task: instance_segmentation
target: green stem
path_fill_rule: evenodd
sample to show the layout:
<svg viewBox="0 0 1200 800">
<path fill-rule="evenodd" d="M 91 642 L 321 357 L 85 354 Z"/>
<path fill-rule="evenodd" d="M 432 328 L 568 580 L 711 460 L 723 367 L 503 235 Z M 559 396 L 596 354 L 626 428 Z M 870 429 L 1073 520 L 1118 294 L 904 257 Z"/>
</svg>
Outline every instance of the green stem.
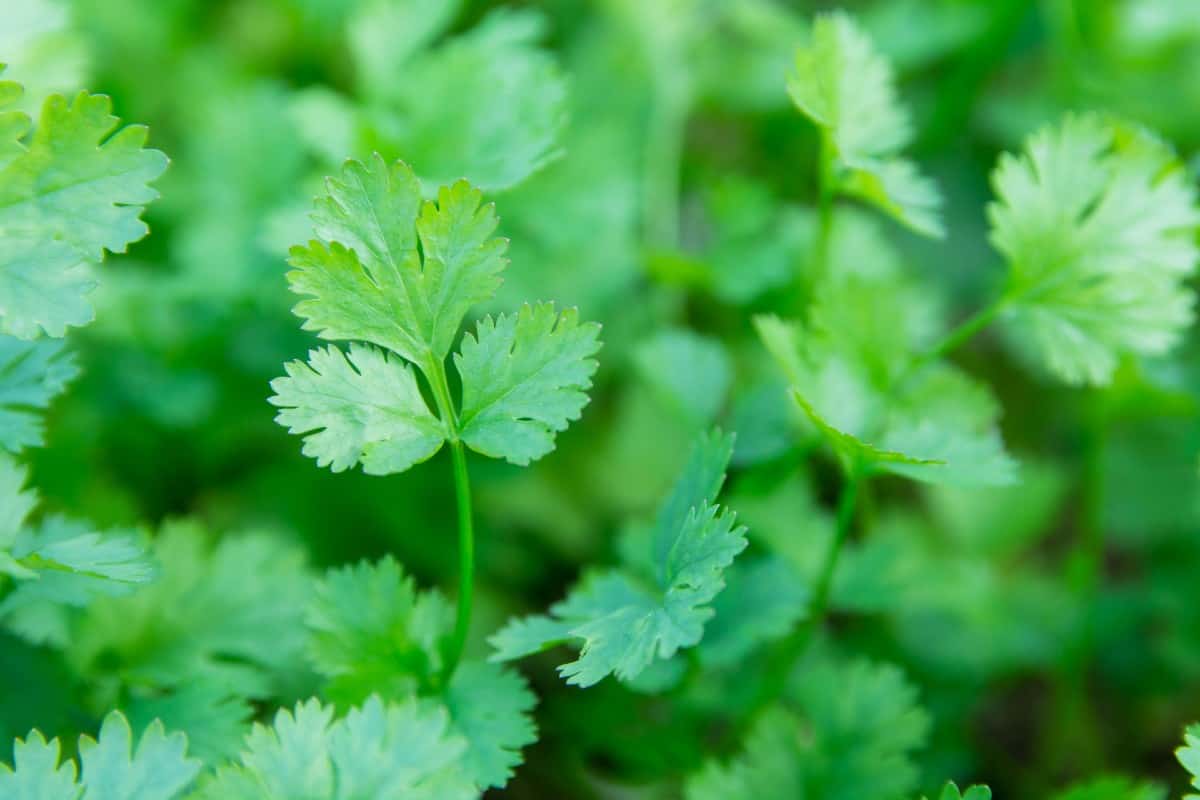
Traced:
<svg viewBox="0 0 1200 800">
<path fill-rule="evenodd" d="M 965 320 L 947 334 L 930 348 L 916 358 L 914 366 L 920 366 L 946 356 L 964 344 L 995 320 L 998 315 L 1007 308 L 1011 298 L 1008 294 L 1004 294 Z"/>
<path fill-rule="evenodd" d="M 456 439 L 451 444 L 458 516 L 459 550 L 459 587 L 455 628 L 446 666 L 445 679 L 449 680 L 461 659 L 465 646 L 470 624 L 473 600 L 474 566 L 474 537 L 469 480 L 464 447 L 461 441 Z"/>
<path fill-rule="evenodd" d="M 833 540 L 826 553 L 809 609 L 809 620 L 811 625 L 818 626 L 823 622 L 826 613 L 833 580 L 840 555 L 853 524 L 857 502 L 860 479 L 856 471 L 850 473 L 839 498 L 836 527 Z"/>
<path fill-rule="evenodd" d="M 826 275 L 829 269 L 829 253 L 833 222 L 834 199 L 836 192 L 836 169 L 835 150 L 830 134 L 822 128 L 820 138 L 818 161 L 818 229 L 813 251 L 814 274 L 819 277 Z"/>
<path fill-rule="evenodd" d="M 465 648 L 472 613 L 475 563 L 473 519 L 469 478 L 464 445 L 458 435 L 459 423 L 450 392 L 444 362 L 429 352 L 425 360 L 424 371 L 429 381 L 440 417 L 445 425 L 452 457 L 457 511 L 459 558 L 459 588 L 457 602 L 455 630 L 448 649 L 443 678 L 448 683 L 459 663 Z"/>
<path fill-rule="evenodd" d="M 661 90 L 650 117 L 645 150 L 645 163 L 643 167 L 643 221 L 645 242 L 652 247 L 672 250 L 678 247 L 680 214 L 679 206 L 680 178 L 688 103 L 678 95 L 678 91 Z"/>
<path fill-rule="evenodd" d="M 853 525 L 861 478 L 858 471 L 849 472 L 838 503 L 836 527 L 833 540 L 826 552 L 819 575 L 817 586 L 810 601 L 808 617 L 782 644 L 770 662 L 754 704 L 751 716 L 776 699 L 784 690 L 794 666 L 825 619 L 832 582 L 841 551 Z"/>
</svg>

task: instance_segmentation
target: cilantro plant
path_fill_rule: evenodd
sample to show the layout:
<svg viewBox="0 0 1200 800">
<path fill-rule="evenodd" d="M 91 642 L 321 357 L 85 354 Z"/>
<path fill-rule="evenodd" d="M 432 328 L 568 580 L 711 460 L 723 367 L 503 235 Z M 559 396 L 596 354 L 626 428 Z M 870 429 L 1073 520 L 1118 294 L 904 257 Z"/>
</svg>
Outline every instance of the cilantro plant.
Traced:
<svg viewBox="0 0 1200 800">
<path fill-rule="evenodd" d="M 486 797 L 681 800 L 1200 800 L 1200 344 L 1194 324 L 1200 223 L 1198 196 L 1200 23 L 1182 0 L 794 3 L 777 0 L 335 0 L 28 0 L 0 3 L 0 742 L 0 799 L 143 800 L 454 800 Z"/>
</svg>

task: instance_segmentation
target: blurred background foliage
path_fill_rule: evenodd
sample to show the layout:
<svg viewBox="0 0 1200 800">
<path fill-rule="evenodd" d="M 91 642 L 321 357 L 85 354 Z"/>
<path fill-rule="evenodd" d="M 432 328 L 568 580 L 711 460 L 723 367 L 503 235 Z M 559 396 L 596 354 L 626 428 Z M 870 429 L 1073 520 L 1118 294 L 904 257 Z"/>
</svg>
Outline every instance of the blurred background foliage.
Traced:
<svg viewBox="0 0 1200 800">
<path fill-rule="evenodd" d="M 248 717 L 312 691 L 291 633 L 300 630 L 306 574 L 333 565 L 392 552 L 423 585 L 454 586 L 454 507 L 448 465 L 382 478 L 317 469 L 272 417 L 267 381 L 316 342 L 298 329 L 284 278 L 286 246 L 307 238 L 306 210 L 322 179 L 347 156 L 404 158 L 429 185 L 464 175 L 495 200 L 513 260 L 495 309 L 534 299 L 555 299 L 606 325 L 594 402 L 552 455 L 528 470 L 475 460 L 481 589 L 473 650 L 510 614 L 544 608 L 588 565 L 613 559 L 625 521 L 649 513 L 697 431 L 715 422 L 739 434 L 729 503 L 750 526 L 756 570 L 777 558 L 802 575 L 812 573 L 830 533 L 835 469 L 799 428 L 749 320 L 758 311 L 793 313 L 815 237 L 816 134 L 787 98 L 783 77 L 813 13 L 835 4 L 752 0 L 552 0 L 506 3 L 432 0 L 0 0 L 0 55 L 34 107 L 49 91 L 110 93 L 122 119 L 144 123 L 172 163 L 146 216 L 152 235 L 103 266 L 93 325 L 70 334 L 83 375 L 50 410 L 47 445 L 27 455 L 45 509 L 152 532 L 167 588 L 98 604 L 54 641 L 0 640 L 0 740 L 35 726 L 71 739 L 114 704 L 188 730 L 201 754 L 227 753 Z M 833 589 L 833 625 L 819 652 L 854 653 L 901 666 L 931 718 L 919 786 L 934 787 L 946 776 L 988 781 L 999 797 L 1035 797 L 1099 771 L 1180 781 L 1170 756 L 1183 723 L 1200 715 L 1200 340 L 1163 359 L 1125 363 L 1109 390 L 1066 389 L 1026 369 L 1019 350 L 989 332 L 954 358 L 996 389 L 1008 448 L 1022 461 L 1022 483 L 1008 489 L 964 490 L 877 479 Z M 942 186 L 947 238 L 928 241 L 864 209 L 839 205 L 830 256 L 835 268 L 911 275 L 921 302 L 942 320 L 958 320 L 989 297 L 1003 271 L 986 238 L 988 175 L 998 154 L 1070 109 L 1108 110 L 1155 128 L 1191 160 L 1200 152 L 1200 5 L 1192 0 L 877 0 L 846 3 L 894 65 L 917 132 L 910 153 Z M 662 797 L 709 754 L 735 752 L 739 734 L 724 721 L 769 664 L 754 651 L 715 667 L 710 681 L 661 696 L 607 682 L 585 692 L 561 685 L 547 657 L 529 662 L 543 735 L 507 791 L 512 797 Z M 1106 543 L 1100 577 L 1081 574 L 1076 534 L 1086 519 L 1100 520 Z"/>
</svg>

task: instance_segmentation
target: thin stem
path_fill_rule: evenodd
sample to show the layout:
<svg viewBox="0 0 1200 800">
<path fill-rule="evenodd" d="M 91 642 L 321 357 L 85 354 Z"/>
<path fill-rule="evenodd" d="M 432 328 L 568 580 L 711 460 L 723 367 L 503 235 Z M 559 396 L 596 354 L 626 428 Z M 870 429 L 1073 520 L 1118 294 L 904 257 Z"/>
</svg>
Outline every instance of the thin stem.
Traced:
<svg viewBox="0 0 1200 800">
<path fill-rule="evenodd" d="M 833 540 L 826 552 L 825 557 L 814 593 L 810 603 L 809 614 L 810 624 L 817 626 L 821 624 L 826 613 L 833 580 L 841 551 L 852 527 L 856 508 L 860 481 L 857 472 L 851 472 L 839 498 L 836 527 Z"/>
<path fill-rule="evenodd" d="M 960 347 L 989 325 L 1008 305 L 1011 299 L 1008 294 L 1004 294 L 965 320 L 947 334 L 930 348 L 916 358 L 914 366 L 920 366 L 943 357 Z"/>
<path fill-rule="evenodd" d="M 465 646 L 470 624 L 473 600 L 474 566 L 474 536 L 469 479 L 464 447 L 461 441 L 456 439 L 450 445 L 452 455 L 458 517 L 459 549 L 459 587 L 455 628 L 446 666 L 445 679 L 449 680 L 461 659 Z"/>
<path fill-rule="evenodd" d="M 429 380 L 439 414 L 445 426 L 452 456 L 457 512 L 459 559 L 459 588 L 457 602 L 455 630 L 448 650 L 443 679 L 448 683 L 459 663 L 464 651 L 472 613 L 475 563 L 473 519 L 469 478 L 464 447 L 458 435 L 458 419 L 450 393 L 444 362 L 431 354 L 427 355 L 424 371 Z"/>
<path fill-rule="evenodd" d="M 834 145 L 828 132 L 821 129 L 818 159 L 818 229 L 813 251 L 814 274 L 820 276 L 827 274 L 829 267 L 829 253 L 833 222 L 834 199 L 836 192 L 836 166 Z"/>
<path fill-rule="evenodd" d="M 853 525 L 861 478 L 857 471 L 850 471 L 839 498 L 836 527 L 833 540 L 825 554 L 817 585 L 810 602 L 807 619 L 783 642 L 772 658 L 753 707 L 753 712 L 757 712 L 777 698 L 783 691 L 794 666 L 825 619 L 832 583 L 840 553 Z"/>
<path fill-rule="evenodd" d="M 679 208 L 680 177 L 688 103 L 680 96 L 681 92 L 664 89 L 659 92 L 659 98 L 651 112 L 645 147 L 645 162 L 643 166 L 643 219 L 645 242 L 656 248 L 674 249 L 678 246 L 680 213 Z"/>
</svg>

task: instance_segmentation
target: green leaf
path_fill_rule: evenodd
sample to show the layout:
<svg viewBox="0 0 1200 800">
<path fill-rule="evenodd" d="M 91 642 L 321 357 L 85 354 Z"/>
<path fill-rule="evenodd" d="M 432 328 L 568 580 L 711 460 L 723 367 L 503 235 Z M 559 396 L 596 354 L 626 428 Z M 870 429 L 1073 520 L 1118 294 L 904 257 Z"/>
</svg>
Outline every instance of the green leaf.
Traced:
<svg viewBox="0 0 1200 800">
<path fill-rule="evenodd" d="M 660 509 L 649 542 L 654 579 L 644 586 L 632 569 L 589 575 L 566 599 L 551 608 L 550 616 L 515 619 L 490 639 L 497 651 L 491 660 L 511 660 L 567 641 L 582 643 L 579 659 L 558 668 L 567 682 L 587 688 L 611 674 L 624 681 L 633 680 L 656 659 L 669 659 L 680 649 L 697 645 L 703 636 L 704 626 L 714 613 L 709 605 L 724 587 L 723 572 L 746 545 L 744 528 L 734 526 L 734 515 L 714 505 L 733 447 L 733 438 L 715 431 L 701 437 L 693 449 L 687 465 Z"/>
<path fill-rule="evenodd" d="M 398 563 L 389 556 L 374 564 L 366 562 L 330 571 L 317 585 L 305 619 L 312 634 L 308 651 L 315 668 L 332 681 L 325 693 L 341 703 L 360 703 L 373 693 L 380 692 L 389 697 L 404 697 L 420 689 L 428 689 L 442 668 L 441 641 L 453 625 L 453 610 L 439 592 L 418 593 L 412 579 L 404 575 Z"/>
<path fill-rule="evenodd" d="M 462 176 L 489 192 L 513 187 L 562 154 L 557 143 L 566 119 L 567 82 L 554 57 L 538 45 L 546 29 L 544 16 L 529 9 L 518 11 L 504 9 L 492 13 L 472 29 L 433 48 L 417 52 L 403 61 L 403 68 L 380 75 L 367 74 L 364 103 L 354 116 L 359 142 L 406 158 L 429 188 L 450 183 Z M 353 24 L 360 35 L 352 43 L 360 60 L 377 64 L 393 61 L 419 26 L 406 25 L 391 3 L 392 10 L 382 13 L 368 6 Z M 444 16 L 446 11 L 422 2 L 418 16 L 423 20 Z M 430 103 L 429 97 L 455 97 L 455 103 Z M 369 38 L 362 33 L 368 25 L 375 31 Z"/>
<path fill-rule="evenodd" d="M 1200 724 L 1193 724 L 1186 729 L 1184 737 L 1184 745 L 1177 749 L 1175 753 L 1181 765 L 1187 770 L 1191 777 L 1192 788 L 1200 790 Z M 1200 794 L 1190 794 L 1184 800 L 1198 800 Z"/>
<path fill-rule="evenodd" d="M 133 533 L 100 533 L 86 523 L 59 516 L 49 516 L 37 526 L 23 528 L 13 542 L 9 555 L 29 572 L 19 578 L 16 588 L 0 601 L 0 617 L 35 602 L 44 602 L 83 606 L 98 595 L 120 596 L 132 592 L 141 584 L 147 583 L 157 574 L 137 538 Z"/>
<path fill-rule="evenodd" d="M 339 177 L 327 180 L 327 195 L 316 200 L 313 218 L 319 240 L 292 249 L 288 276 L 293 292 L 306 297 L 294 309 L 305 321 L 305 329 L 316 331 L 324 339 L 363 339 L 392 350 L 424 369 L 445 357 L 470 306 L 490 298 L 499 284 L 505 241 L 491 237 L 497 225 L 493 205 L 481 206 L 481 194 L 462 180 L 438 191 L 437 201 L 422 202 L 417 178 L 402 161 L 389 168 L 378 154 L 366 164 L 348 160 Z"/>
<path fill-rule="evenodd" d="M 464 758 L 464 768 L 479 788 L 503 787 L 512 776 L 514 768 L 523 762 L 521 749 L 537 740 L 537 729 L 530 715 L 537 699 L 519 674 L 494 664 L 468 661 L 458 666 L 445 693 L 445 703 L 451 714 L 454 728 L 466 737 L 468 745 Z"/>
<path fill-rule="evenodd" d="M 454 360 L 464 386 L 459 424 L 463 441 L 475 451 L 523 466 L 553 450 L 555 436 L 581 415 L 597 364 L 592 357 L 600 348 L 598 323 L 580 323 L 574 308 L 556 314 L 553 304 L 543 303 L 523 306 L 517 314 L 481 319 L 474 334 L 467 333 Z"/>
<path fill-rule="evenodd" d="M 73 356 L 65 350 L 63 343 L 51 340 L 23 341 L 14 337 L 0 334 L 0 449 L 17 454 L 26 447 L 43 445 L 44 439 L 42 413 L 53 398 L 62 393 L 68 383 L 76 378 L 79 371 Z"/>
<path fill-rule="evenodd" d="M 1197 263 L 1196 229 L 1200 219 L 1193 182 L 1170 149 L 1144 131 L 1089 115 L 1067 117 L 1056 126 L 1042 128 L 1028 139 L 1023 154 L 1002 156 L 991 178 L 998 198 L 989 208 L 992 242 L 1009 262 L 1009 285 L 1005 296 L 1013 330 L 1061 380 L 1073 384 L 1108 384 L 1122 354 L 1147 355 L 1163 353 L 1175 344 L 1192 321 L 1194 298 L 1184 285 Z"/>
<path fill-rule="evenodd" d="M 170 728 L 182 728 L 199 714 L 192 701 L 197 698 L 215 698 L 205 719 L 218 714 L 224 727 L 235 708 L 243 722 L 251 710 L 250 705 L 230 706 L 227 701 L 268 698 L 299 690 L 310 678 L 296 666 L 302 663 L 306 634 L 302 616 L 313 587 L 300 550 L 264 533 L 233 533 L 216 541 L 194 522 L 165 525 L 155 539 L 154 554 L 160 565 L 159 578 L 126 597 L 97 599 L 88 606 L 65 645 L 66 658 L 82 674 L 88 675 L 113 695 L 96 692 L 100 706 L 116 704 L 118 697 L 130 697 L 131 713 L 144 719 L 146 709 L 154 707 Z M 231 755 L 237 740 L 225 742 L 221 755 Z"/>
<path fill-rule="evenodd" d="M 764 797 L 801 797 L 807 800 L 900 800 L 911 792 L 919 776 L 910 754 L 925 741 L 930 718 L 916 704 L 915 692 L 897 668 L 860 662 L 846 664 L 826 662 L 810 665 L 798 675 L 789 693 L 796 706 L 796 712 L 775 706 L 762 715 L 747 738 L 744 753 L 727 764 L 712 762 L 687 783 L 687 800 L 747 800 Z"/>
<path fill-rule="evenodd" d="M 23 740 L 18 738 L 14 744 L 14 769 L 0 761 L 0 792 L 3 796 L 17 798 L 21 800 L 74 800 L 80 796 L 80 789 L 76 783 L 76 764 L 70 760 L 59 763 L 60 747 L 58 739 L 51 739 L 48 743 L 39 731 L 34 730 Z"/>
<path fill-rule="evenodd" d="M 187 741 L 182 733 L 166 734 L 161 722 L 156 721 L 145 729 L 134 752 L 132 731 L 125 717 L 118 712 L 112 712 L 104 719 L 98 738 L 80 737 L 79 756 L 82 767 L 82 782 L 85 788 L 83 800 L 169 800 L 180 796 L 193 782 L 200 770 L 200 763 L 186 757 Z"/>
<path fill-rule="evenodd" d="M 81 93 L 69 102 L 57 94 L 46 99 L 37 126 L 29 137 L 4 146 L 0 156 L 0 240 L 4 244 L 0 259 L 0 329 L 23 339 L 32 339 L 41 331 L 56 338 L 64 335 L 67 327 L 90 323 L 94 313 L 85 296 L 95 285 L 90 266 L 102 260 L 105 251 L 124 252 L 128 244 L 142 238 L 149 231 L 140 218 L 142 207 L 158 195 L 147 185 L 164 171 L 168 159 L 158 151 L 142 149 L 147 135 L 145 127 L 131 126 L 118 130 L 119 120 L 110 114 L 111 103 L 107 97 Z M 19 118 L 8 114 L 0 124 L 0 135 L 6 137 L 19 130 Z"/>
<path fill-rule="evenodd" d="M 792 397 L 819 433 L 827 440 L 849 471 L 896 473 L 916 480 L 955 485 L 1004 485 L 1015 481 L 1016 465 L 1006 453 L 995 424 L 999 409 L 987 390 L 947 364 L 934 363 L 914 371 L 909 368 L 923 334 L 924 323 L 888 324 L 903 306 L 887 307 L 905 296 L 890 295 L 878 287 L 873 295 L 862 285 L 851 282 L 849 290 L 819 295 L 809 326 L 785 322 L 773 316 L 758 316 L 754 323 L 763 342 L 790 381 Z M 872 320 L 858 325 L 860 318 Z"/>
<path fill-rule="evenodd" d="M 460 762 L 467 746 L 463 739 L 451 732 L 446 710 L 415 700 L 386 705 L 375 695 L 340 719 L 334 720 L 332 707 L 324 707 L 315 699 L 296 705 L 294 713 L 281 708 L 271 728 L 256 723 L 238 765 L 226 767 L 202 784 L 195 797 L 202 800 L 357 800 L 364 797 L 385 800 L 463 800 L 478 796 L 473 784 L 463 773 Z"/>
<path fill-rule="evenodd" d="M 536 731 L 529 714 L 536 700 L 520 675 L 494 665 L 468 661 L 459 665 L 445 686 L 443 646 L 454 628 L 454 611 L 438 591 L 419 592 L 394 559 L 387 557 L 375 564 L 363 563 L 330 571 L 317 586 L 306 620 L 312 633 L 308 654 L 318 671 L 330 679 L 322 694 L 344 706 L 360 703 L 376 692 L 393 701 L 419 697 L 445 704 L 451 716 L 453 730 L 467 739 L 462 769 L 481 788 L 504 786 L 521 759 L 521 749 L 536 739 Z"/>
<path fill-rule="evenodd" d="M 912 139 L 912 125 L 908 114 L 897 99 L 892 68 L 850 16 L 841 11 L 817 16 L 809 41 L 797 50 L 794 70 L 788 75 L 788 91 L 797 108 L 819 126 L 832 145 L 841 173 L 839 190 L 863 198 L 917 232 L 940 238 L 944 233 L 940 218 L 941 197 L 935 185 L 898 154 Z"/>
<path fill-rule="evenodd" d="M 351 343 L 348 356 L 334 346 L 311 350 L 307 363 L 293 361 L 285 365 L 287 376 L 270 382 L 275 394 L 268 401 L 281 408 L 275 420 L 294 434 L 306 434 L 303 454 L 316 459 L 318 464 L 339 473 L 361 462 L 365 473 L 380 475 L 402 472 L 436 454 L 446 437 L 444 425 L 430 412 L 410 366 L 374 347 Z"/>
<path fill-rule="evenodd" d="M 60 748 L 57 738 L 47 742 L 36 729 L 23 741 L 18 739 L 14 747 L 14 770 L 0 762 L 0 796 L 17 800 L 170 800 L 181 797 L 192 784 L 200 771 L 200 763 L 186 756 L 187 739 L 180 733 L 166 734 L 161 723 L 156 721 L 147 727 L 134 748 L 133 734 L 128 722 L 120 712 L 114 711 L 105 716 L 97 740 L 83 735 L 79 742 L 79 759 L 82 766 L 82 777 L 76 783 L 76 765 L 71 759 L 59 764 Z"/>
<path fill-rule="evenodd" d="M 939 795 L 939 800 L 991 800 L 992 796 L 991 790 L 986 785 L 973 785 L 969 787 L 965 793 L 960 792 L 958 786 L 952 781 L 946 783 Z"/>
</svg>

